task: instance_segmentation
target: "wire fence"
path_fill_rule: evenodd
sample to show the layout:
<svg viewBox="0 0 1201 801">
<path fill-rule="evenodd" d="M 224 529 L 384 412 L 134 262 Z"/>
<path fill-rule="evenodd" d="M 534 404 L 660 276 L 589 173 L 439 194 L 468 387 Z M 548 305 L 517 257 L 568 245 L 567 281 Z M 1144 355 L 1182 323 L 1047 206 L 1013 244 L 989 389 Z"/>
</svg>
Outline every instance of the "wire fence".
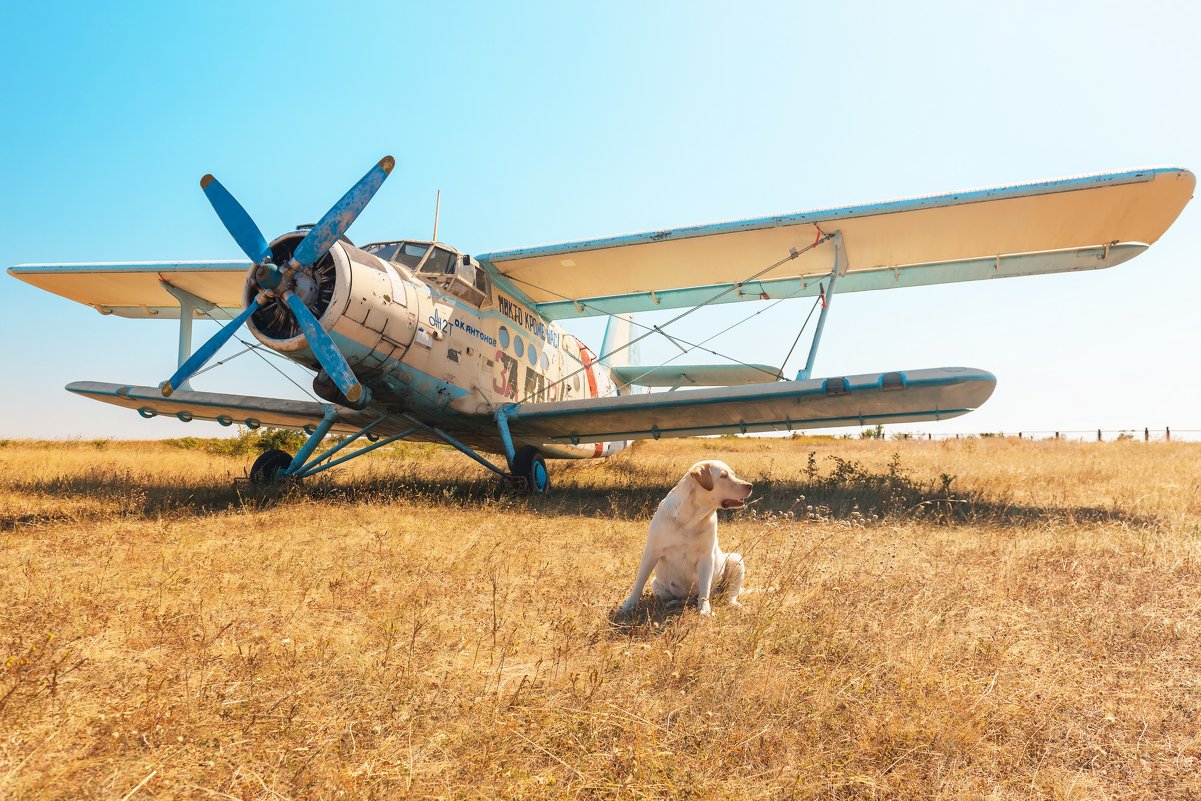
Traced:
<svg viewBox="0 0 1201 801">
<path fill-rule="evenodd" d="M 867 439 L 877 438 L 895 440 L 939 440 L 981 438 L 1015 438 L 1025 440 L 1058 440 L 1084 442 L 1092 441 L 1099 442 L 1130 441 L 1154 442 L 1191 441 L 1201 439 L 1201 429 L 1183 429 L 1142 427 L 1122 429 L 1028 430 L 1005 432 L 893 432 L 883 428 L 869 428 L 860 433 L 859 437 Z"/>
</svg>

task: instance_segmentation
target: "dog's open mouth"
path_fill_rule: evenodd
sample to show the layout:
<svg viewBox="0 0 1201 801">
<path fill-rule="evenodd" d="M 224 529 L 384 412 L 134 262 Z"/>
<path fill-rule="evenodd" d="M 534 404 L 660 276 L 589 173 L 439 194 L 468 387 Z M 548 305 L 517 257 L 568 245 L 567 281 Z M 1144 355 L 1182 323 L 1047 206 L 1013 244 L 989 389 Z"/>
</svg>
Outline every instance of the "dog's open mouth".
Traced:
<svg viewBox="0 0 1201 801">
<path fill-rule="evenodd" d="M 734 499 L 724 499 L 721 504 L 721 508 L 726 509 L 731 509 L 743 507 L 746 503 L 742 500 Z"/>
</svg>

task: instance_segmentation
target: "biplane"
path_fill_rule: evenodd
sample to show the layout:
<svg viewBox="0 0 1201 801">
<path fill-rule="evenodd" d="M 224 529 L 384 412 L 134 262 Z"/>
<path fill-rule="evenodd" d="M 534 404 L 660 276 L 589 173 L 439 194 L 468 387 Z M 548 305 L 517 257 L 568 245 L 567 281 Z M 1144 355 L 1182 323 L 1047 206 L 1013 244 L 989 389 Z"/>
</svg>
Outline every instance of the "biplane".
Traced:
<svg viewBox="0 0 1201 801">
<path fill-rule="evenodd" d="M 546 458 L 604 458 L 641 439 L 945 420 L 975 410 L 991 396 L 996 378 L 985 370 L 957 367 L 814 377 L 812 368 L 835 294 L 1107 268 L 1129 260 L 1151 246 L 1175 220 L 1194 193 L 1194 174 L 1179 168 L 1142 169 L 473 255 L 431 238 L 353 244 L 345 233 L 394 168 L 391 156 L 374 166 L 319 222 L 267 241 L 246 211 L 211 174 L 200 185 L 220 219 L 250 261 L 175 261 L 144 263 L 24 264 L 9 268 L 10 275 L 111 316 L 179 320 L 177 370 L 158 387 L 85 381 L 68 384 L 69 392 L 134 410 L 146 419 L 159 415 L 255 428 L 269 426 L 303 429 L 309 437 L 296 454 L 275 450 L 260 455 L 248 474 L 255 483 L 309 477 L 397 440 L 439 441 L 451 445 L 520 490 L 542 494 L 550 487 Z M 740 302 L 783 301 L 809 297 L 820 309 L 804 366 L 788 377 L 780 367 L 735 361 L 721 364 L 639 364 L 639 343 L 649 336 L 666 336 L 687 353 L 705 344 L 682 341 L 665 329 L 700 307 Z M 197 391 L 188 383 L 244 325 L 258 344 L 314 372 L 311 402 Z M 601 315 L 610 317 L 602 345 L 596 352 L 558 325 L 561 321 Z M 198 317 L 228 322 L 193 352 L 192 325 Z M 667 324 L 638 324 L 636 312 L 680 310 Z"/>
</svg>

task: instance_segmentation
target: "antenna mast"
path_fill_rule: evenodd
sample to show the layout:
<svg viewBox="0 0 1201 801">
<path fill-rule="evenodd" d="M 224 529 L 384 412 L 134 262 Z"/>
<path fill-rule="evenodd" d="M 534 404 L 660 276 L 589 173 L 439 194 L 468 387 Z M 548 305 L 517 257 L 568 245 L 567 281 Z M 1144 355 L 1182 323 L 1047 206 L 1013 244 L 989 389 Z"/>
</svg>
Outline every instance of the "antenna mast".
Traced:
<svg viewBox="0 0 1201 801">
<path fill-rule="evenodd" d="M 437 241 L 438 226 L 440 206 L 440 188 L 437 192 L 435 210 L 435 215 L 433 232 L 432 241 Z"/>
</svg>

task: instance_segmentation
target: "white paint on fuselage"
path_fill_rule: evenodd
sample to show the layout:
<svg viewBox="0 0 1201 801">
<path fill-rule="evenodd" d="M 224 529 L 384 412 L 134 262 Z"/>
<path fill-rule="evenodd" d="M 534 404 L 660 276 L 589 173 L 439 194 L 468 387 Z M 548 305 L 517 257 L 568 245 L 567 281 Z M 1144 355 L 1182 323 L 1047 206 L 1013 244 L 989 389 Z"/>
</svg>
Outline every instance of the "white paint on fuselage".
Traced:
<svg viewBox="0 0 1201 801">
<path fill-rule="evenodd" d="M 379 400 L 411 392 L 408 401 L 451 418 L 461 414 L 483 416 L 492 427 L 491 414 L 507 403 L 551 403 L 564 400 L 618 395 L 618 389 L 607 368 L 574 336 L 569 334 L 501 288 L 494 286 L 480 308 L 447 292 L 404 267 L 343 243 L 333 249 L 341 280 L 346 280 L 347 292 L 339 291 L 321 319 L 326 328 L 362 347 L 364 355 L 349 362 Z M 575 446 L 519 441 L 539 447 L 546 455 L 564 458 L 593 458 L 610 456 L 629 445 L 625 441 Z M 317 364 L 302 337 L 281 348 L 279 342 L 264 342 L 316 370 Z M 430 385 L 443 382 L 456 391 L 432 396 Z"/>
</svg>

